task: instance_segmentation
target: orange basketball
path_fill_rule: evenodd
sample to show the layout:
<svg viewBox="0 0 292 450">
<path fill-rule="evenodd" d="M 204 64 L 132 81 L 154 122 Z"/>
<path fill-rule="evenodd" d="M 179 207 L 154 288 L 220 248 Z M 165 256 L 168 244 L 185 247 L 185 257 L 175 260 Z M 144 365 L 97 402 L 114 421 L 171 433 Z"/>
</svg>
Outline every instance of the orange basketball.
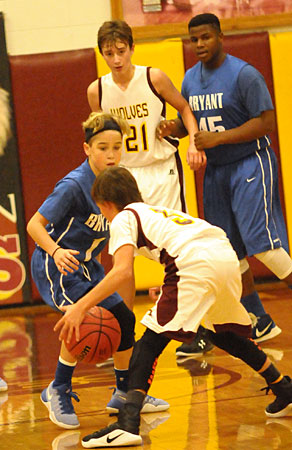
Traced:
<svg viewBox="0 0 292 450">
<path fill-rule="evenodd" d="M 86 313 L 83 321 L 80 326 L 80 339 L 77 343 L 74 333 L 69 343 L 65 342 L 65 344 L 69 352 L 80 361 L 93 364 L 100 363 L 104 361 L 113 355 L 119 347 L 121 338 L 121 332 L 119 324 L 117 320 L 111 312 L 99 306 L 95 306 Z"/>
</svg>

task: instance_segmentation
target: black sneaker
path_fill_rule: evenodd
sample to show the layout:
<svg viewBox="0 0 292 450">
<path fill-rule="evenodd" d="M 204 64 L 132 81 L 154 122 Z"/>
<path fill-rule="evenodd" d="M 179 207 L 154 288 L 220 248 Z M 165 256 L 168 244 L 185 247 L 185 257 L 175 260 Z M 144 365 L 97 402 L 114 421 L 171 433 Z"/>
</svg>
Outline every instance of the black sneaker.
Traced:
<svg viewBox="0 0 292 450">
<path fill-rule="evenodd" d="M 131 446 L 142 445 L 142 437 L 138 434 L 134 434 L 127 431 L 121 428 L 119 422 L 115 422 L 107 427 L 86 436 L 82 440 L 82 446 L 85 448 L 95 448 L 114 447 Z"/>
<path fill-rule="evenodd" d="M 190 344 L 184 343 L 176 349 L 176 356 L 200 356 L 212 350 L 214 346 L 211 342 L 208 337 L 208 330 L 200 326 L 196 335 L 194 339 Z"/>
<path fill-rule="evenodd" d="M 275 384 L 269 385 L 266 389 L 268 394 L 269 388 L 276 395 L 276 399 L 270 404 L 266 408 L 265 412 L 268 417 L 275 417 L 277 418 L 287 416 L 292 410 L 292 385 L 290 376 L 285 376 L 280 382 Z"/>
</svg>

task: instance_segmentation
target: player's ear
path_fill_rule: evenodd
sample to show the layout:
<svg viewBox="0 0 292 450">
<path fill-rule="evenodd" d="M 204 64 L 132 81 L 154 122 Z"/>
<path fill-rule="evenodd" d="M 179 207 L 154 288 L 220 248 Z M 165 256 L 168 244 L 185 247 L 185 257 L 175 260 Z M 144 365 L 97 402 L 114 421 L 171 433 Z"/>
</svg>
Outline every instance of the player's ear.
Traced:
<svg viewBox="0 0 292 450">
<path fill-rule="evenodd" d="M 83 148 L 86 155 L 89 156 L 90 152 L 89 153 L 90 148 L 89 144 L 85 142 L 83 144 Z"/>
</svg>

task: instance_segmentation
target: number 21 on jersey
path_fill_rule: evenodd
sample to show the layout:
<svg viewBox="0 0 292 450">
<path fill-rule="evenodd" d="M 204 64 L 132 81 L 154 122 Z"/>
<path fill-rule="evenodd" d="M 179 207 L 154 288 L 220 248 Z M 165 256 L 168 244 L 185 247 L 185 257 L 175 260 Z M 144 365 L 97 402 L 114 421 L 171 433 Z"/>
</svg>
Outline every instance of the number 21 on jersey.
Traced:
<svg viewBox="0 0 292 450">
<path fill-rule="evenodd" d="M 130 136 L 126 137 L 125 140 L 125 150 L 128 152 L 139 152 L 140 150 L 144 151 L 148 151 L 149 150 L 147 137 L 147 129 L 146 124 L 147 123 L 143 122 L 140 127 L 140 129 L 134 125 L 130 125 L 131 132 Z"/>
</svg>

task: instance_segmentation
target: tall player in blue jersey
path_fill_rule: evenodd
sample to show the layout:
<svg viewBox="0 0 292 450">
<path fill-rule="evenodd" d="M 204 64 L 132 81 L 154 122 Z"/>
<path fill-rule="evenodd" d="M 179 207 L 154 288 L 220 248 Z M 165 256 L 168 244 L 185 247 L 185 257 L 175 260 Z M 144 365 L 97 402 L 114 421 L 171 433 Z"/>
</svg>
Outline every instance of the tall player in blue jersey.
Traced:
<svg viewBox="0 0 292 450">
<path fill-rule="evenodd" d="M 90 291 L 104 278 L 104 270 L 98 259 L 109 238 L 109 227 L 107 221 L 91 198 L 91 187 L 97 175 L 105 168 L 119 164 L 121 154 L 123 134 L 130 132 L 126 121 L 108 114 L 92 113 L 83 124 L 85 135 L 84 149 L 87 159 L 78 167 L 57 183 L 53 192 L 44 202 L 28 223 L 27 230 L 37 244 L 31 263 L 33 278 L 44 301 L 50 306 L 60 311 L 62 306 L 73 304 Z M 121 344 L 114 358 L 117 388 L 106 408 L 112 412 L 117 412 L 121 406 L 127 390 L 129 359 L 133 351 L 135 316 L 123 301 L 131 303 L 135 292 L 134 283 L 128 292 L 114 293 L 105 299 L 100 305 L 113 313 L 120 323 L 122 333 Z M 78 397 L 72 390 L 72 377 L 77 361 L 68 351 L 62 341 L 61 349 L 54 380 L 41 394 L 41 399 L 50 412 L 50 419 L 59 426 L 65 428 L 76 428 L 80 425 L 72 403 L 72 398 L 79 401 Z M 149 396 L 144 404 L 144 412 L 152 412 L 164 410 L 169 407 L 168 403 Z"/>
<path fill-rule="evenodd" d="M 224 229 L 228 236 L 239 258 L 242 276 L 243 290 L 241 301 L 253 319 L 253 337 L 258 343 L 277 336 L 281 331 L 264 309 L 254 285 L 253 276 L 245 256 L 255 256 L 282 280 L 292 285 L 292 261 L 288 253 L 288 241 L 278 191 L 277 163 L 268 134 L 275 128 L 275 118 L 271 98 L 263 77 L 254 67 L 244 61 L 225 53 L 222 44 L 223 36 L 218 18 L 212 14 L 201 14 L 192 18 L 188 25 L 191 43 L 199 62 L 186 72 L 182 86 L 182 94 L 188 102 L 197 120 L 200 131 L 195 136 L 195 143 L 198 150 L 205 150 L 207 157 L 207 165 L 204 181 L 204 214 L 207 221 Z M 162 123 L 158 132 L 160 137 L 169 134 L 181 137 L 185 135 L 182 122 L 180 118 Z M 191 354 L 194 350 L 191 345 L 184 345 L 177 349 L 177 355 Z"/>
</svg>

